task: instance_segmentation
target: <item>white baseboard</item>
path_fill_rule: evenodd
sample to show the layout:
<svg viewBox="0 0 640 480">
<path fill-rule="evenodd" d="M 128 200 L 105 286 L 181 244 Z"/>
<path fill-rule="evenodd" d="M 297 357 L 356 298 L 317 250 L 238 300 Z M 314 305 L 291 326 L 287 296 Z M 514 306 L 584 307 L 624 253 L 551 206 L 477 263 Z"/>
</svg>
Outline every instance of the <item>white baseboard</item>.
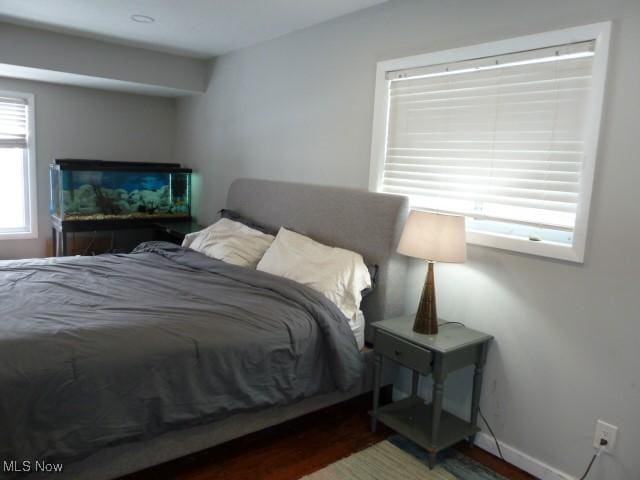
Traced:
<svg viewBox="0 0 640 480">
<path fill-rule="evenodd" d="M 520 451 L 509 445 L 499 440 L 501 450 L 506 461 L 515 466 L 541 480 L 576 480 L 576 478 L 548 465 L 540 460 Z M 480 431 L 476 436 L 475 444 L 480 448 L 494 455 L 498 456 L 497 449 L 493 437 L 488 434 Z"/>
</svg>

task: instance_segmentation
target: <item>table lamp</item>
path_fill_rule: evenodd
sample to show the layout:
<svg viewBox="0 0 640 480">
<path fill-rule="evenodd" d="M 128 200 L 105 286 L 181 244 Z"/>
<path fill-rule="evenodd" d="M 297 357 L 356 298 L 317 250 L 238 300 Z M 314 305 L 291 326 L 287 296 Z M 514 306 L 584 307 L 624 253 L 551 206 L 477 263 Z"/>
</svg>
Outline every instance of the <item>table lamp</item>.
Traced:
<svg viewBox="0 0 640 480">
<path fill-rule="evenodd" d="M 434 262 L 463 263 L 466 259 L 465 218 L 461 216 L 446 215 L 422 211 L 412 210 L 409 215 L 403 230 L 397 250 L 400 254 L 426 260 L 428 264 L 428 270 L 413 329 L 417 333 L 433 335 L 438 334 L 438 320 L 436 306 L 434 270 Z"/>
</svg>

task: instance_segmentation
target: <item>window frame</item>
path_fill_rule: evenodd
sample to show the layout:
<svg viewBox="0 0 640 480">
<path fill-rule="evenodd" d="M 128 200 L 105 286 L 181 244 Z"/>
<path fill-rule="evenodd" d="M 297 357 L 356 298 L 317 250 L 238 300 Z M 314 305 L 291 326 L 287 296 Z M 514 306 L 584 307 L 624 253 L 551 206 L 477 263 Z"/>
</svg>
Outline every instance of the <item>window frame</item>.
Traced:
<svg viewBox="0 0 640 480">
<path fill-rule="evenodd" d="M 27 137 L 27 146 L 25 150 L 26 160 L 24 163 L 25 171 L 24 179 L 25 183 L 24 188 L 27 219 L 26 226 L 28 230 L 14 232 L 0 230 L 0 241 L 5 240 L 38 239 L 38 217 L 37 212 L 38 208 L 37 193 L 36 147 L 35 136 L 35 98 L 34 94 L 22 92 L 0 90 L 0 96 L 10 97 L 23 99 L 27 101 L 28 128 Z"/>
<path fill-rule="evenodd" d="M 584 41 L 595 40 L 595 52 L 593 64 L 592 91 L 588 106 L 588 115 L 585 128 L 584 159 L 581 175 L 580 190 L 572 245 L 568 246 L 549 242 L 537 242 L 522 238 L 484 232 L 467 231 L 467 243 L 581 263 L 584 261 L 591 201 L 605 88 L 611 27 L 611 21 L 586 25 L 436 52 L 382 61 L 377 63 L 369 179 L 369 191 L 381 191 L 387 147 L 389 100 L 389 81 L 386 77 L 388 72 L 475 59 Z"/>
</svg>

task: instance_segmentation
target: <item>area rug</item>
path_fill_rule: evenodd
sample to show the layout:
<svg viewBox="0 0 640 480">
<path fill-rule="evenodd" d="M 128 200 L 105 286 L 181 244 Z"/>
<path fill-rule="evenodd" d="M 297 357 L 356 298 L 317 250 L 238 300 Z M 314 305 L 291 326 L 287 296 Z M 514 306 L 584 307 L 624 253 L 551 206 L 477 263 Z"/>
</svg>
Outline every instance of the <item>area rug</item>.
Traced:
<svg viewBox="0 0 640 480">
<path fill-rule="evenodd" d="M 504 476 L 499 475 L 466 456 L 452 449 L 439 452 L 437 466 L 432 470 L 428 469 L 428 453 L 412 442 L 399 435 L 394 435 L 388 439 L 334 463 L 305 477 L 301 480 L 477 480 L 506 480 Z"/>
</svg>

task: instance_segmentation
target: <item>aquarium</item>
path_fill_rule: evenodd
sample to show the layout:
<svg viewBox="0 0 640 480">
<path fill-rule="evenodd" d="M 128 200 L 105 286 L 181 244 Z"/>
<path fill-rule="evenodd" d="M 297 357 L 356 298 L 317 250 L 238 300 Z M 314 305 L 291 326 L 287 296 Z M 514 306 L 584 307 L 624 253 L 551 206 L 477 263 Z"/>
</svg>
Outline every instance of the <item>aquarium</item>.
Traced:
<svg viewBox="0 0 640 480">
<path fill-rule="evenodd" d="M 50 207 L 51 214 L 63 221 L 84 220 L 100 220 L 173 218 L 190 218 L 190 185 L 191 169 L 182 168 L 179 164 L 114 162 L 87 160 L 55 160 L 50 167 L 50 186 L 51 190 Z"/>
</svg>

